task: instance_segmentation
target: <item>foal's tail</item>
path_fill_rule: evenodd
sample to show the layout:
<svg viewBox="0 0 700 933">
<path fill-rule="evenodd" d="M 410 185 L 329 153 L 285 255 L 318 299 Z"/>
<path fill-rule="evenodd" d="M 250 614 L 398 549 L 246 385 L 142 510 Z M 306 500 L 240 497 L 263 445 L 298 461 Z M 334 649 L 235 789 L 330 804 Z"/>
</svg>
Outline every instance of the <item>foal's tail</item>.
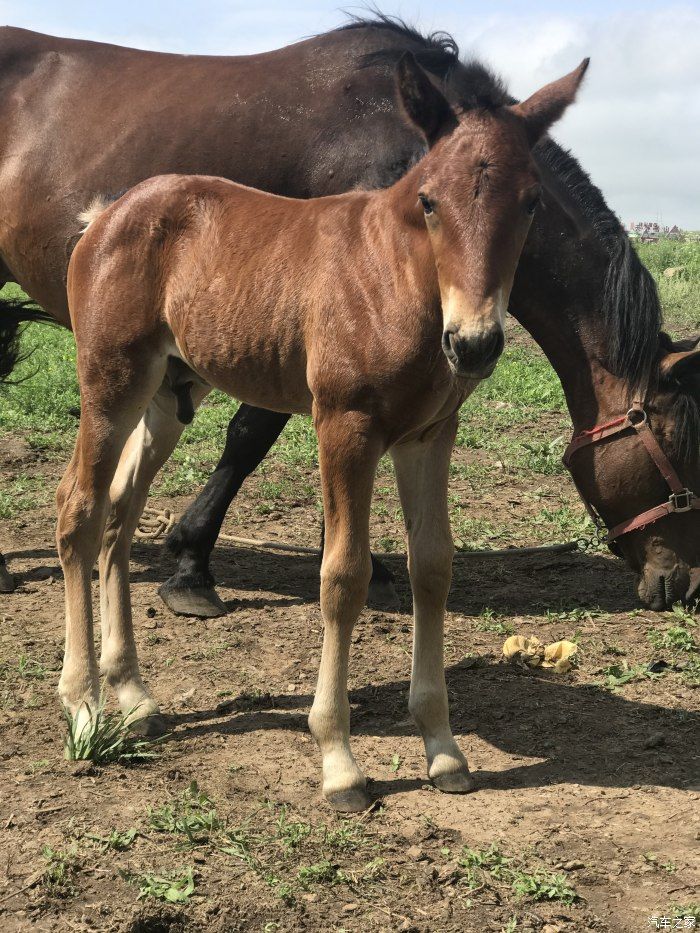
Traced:
<svg viewBox="0 0 700 933">
<path fill-rule="evenodd" d="M 9 382 L 8 378 L 18 362 L 25 358 L 22 354 L 20 344 L 23 324 L 32 322 L 43 323 L 56 323 L 53 318 L 32 301 L 7 297 L 0 295 L 0 382 Z"/>
<path fill-rule="evenodd" d="M 122 192 L 114 196 L 100 195 L 95 196 L 89 204 L 86 209 L 79 213 L 77 218 L 81 225 L 81 234 L 85 232 L 88 228 L 107 208 L 125 192 Z"/>
</svg>

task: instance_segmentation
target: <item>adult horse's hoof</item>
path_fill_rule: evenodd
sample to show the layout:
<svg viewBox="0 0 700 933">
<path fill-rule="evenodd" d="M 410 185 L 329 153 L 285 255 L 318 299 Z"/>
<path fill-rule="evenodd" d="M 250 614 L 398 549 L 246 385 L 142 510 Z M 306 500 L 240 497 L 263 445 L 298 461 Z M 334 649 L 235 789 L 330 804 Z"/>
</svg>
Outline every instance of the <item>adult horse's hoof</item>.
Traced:
<svg viewBox="0 0 700 933">
<path fill-rule="evenodd" d="M 146 738 L 157 738 L 163 736 L 167 730 L 165 720 L 160 713 L 156 713 L 131 721 L 129 724 L 130 731 Z"/>
<path fill-rule="evenodd" d="M 194 588 L 177 586 L 167 581 L 158 590 L 159 595 L 167 607 L 177 615 L 205 618 L 212 618 L 225 615 L 228 611 L 225 605 L 218 595 L 213 587 L 200 587 Z"/>
<path fill-rule="evenodd" d="M 7 568 L 7 567 L 3 558 L 0 567 L 0 593 L 10 593 L 14 592 L 16 584 L 13 576 Z"/>
<path fill-rule="evenodd" d="M 458 771 L 437 776 L 431 781 L 437 789 L 445 793 L 469 793 L 475 789 L 475 783 L 471 775 L 467 772 Z"/>
<path fill-rule="evenodd" d="M 336 812 L 349 813 L 353 813 L 365 811 L 371 806 L 372 801 L 365 788 L 349 788 L 351 789 L 335 791 L 325 795 L 325 799 Z"/>
<path fill-rule="evenodd" d="M 400 610 L 400 601 L 393 583 L 389 581 L 377 581 L 371 580 L 369 587 L 367 601 L 368 608 L 383 611 L 394 612 Z"/>
</svg>

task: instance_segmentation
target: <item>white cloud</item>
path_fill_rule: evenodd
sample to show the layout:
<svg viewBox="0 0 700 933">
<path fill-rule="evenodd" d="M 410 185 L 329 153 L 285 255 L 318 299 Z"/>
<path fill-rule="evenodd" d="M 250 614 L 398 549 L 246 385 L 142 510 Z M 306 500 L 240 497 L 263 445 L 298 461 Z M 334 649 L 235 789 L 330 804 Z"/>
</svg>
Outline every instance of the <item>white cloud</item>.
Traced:
<svg viewBox="0 0 700 933">
<path fill-rule="evenodd" d="M 572 69 L 584 56 L 591 55 L 591 66 L 578 100 L 555 129 L 554 135 L 575 153 L 623 220 L 657 219 L 695 229 L 700 228 L 700 10 L 680 6 L 653 11 L 643 9 L 596 18 L 586 17 L 513 18 L 501 15 L 482 22 L 469 18 L 454 30 L 465 52 L 472 52 L 493 65 L 506 78 L 513 93 L 525 97 L 542 84 Z"/>
</svg>

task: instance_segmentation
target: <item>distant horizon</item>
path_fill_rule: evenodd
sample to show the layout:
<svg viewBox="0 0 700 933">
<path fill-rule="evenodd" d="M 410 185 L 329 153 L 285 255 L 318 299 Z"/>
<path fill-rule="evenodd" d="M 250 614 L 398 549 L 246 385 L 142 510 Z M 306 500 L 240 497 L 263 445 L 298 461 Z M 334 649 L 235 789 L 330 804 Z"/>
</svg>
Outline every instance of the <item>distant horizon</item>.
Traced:
<svg viewBox="0 0 700 933">
<path fill-rule="evenodd" d="M 397 13 L 425 32 L 444 29 L 458 40 L 463 57 L 478 57 L 502 75 L 513 94 L 523 99 L 543 84 L 571 70 L 584 57 L 591 56 L 591 66 L 576 103 L 556 127 L 554 138 L 574 153 L 625 226 L 635 217 L 650 218 L 691 231 L 700 229 L 700 185 L 697 180 L 697 164 L 700 151 L 700 2 L 691 0 L 670 5 L 642 0 L 592 0 L 584 6 L 571 0 L 519 0 L 491 3 L 486 11 L 473 0 L 435 0 L 429 6 L 414 0 L 398 3 L 380 3 L 385 13 Z M 309 0 L 291 7 L 276 0 L 260 0 L 253 8 L 236 0 L 201 0 L 196 8 L 184 0 L 174 0 L 166 6 L 155 0 L 104 0 L 99 5 L 71 4 L 60 7 L 51 0 L 0 0 L 0 20 L 46 33 L 162 51 L 196 54 L 249 54 L 275 49 L 342 24 L 348 17 L 333 1 Z M 351 6 L 349 12 L 370 12 Z"/>
</svg>

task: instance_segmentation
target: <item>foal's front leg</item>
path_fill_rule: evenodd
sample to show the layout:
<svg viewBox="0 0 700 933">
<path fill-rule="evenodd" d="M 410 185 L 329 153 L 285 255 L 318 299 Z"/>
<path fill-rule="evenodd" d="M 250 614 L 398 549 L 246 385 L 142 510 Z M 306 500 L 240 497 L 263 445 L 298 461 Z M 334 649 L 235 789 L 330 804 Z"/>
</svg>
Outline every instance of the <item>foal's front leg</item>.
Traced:
<svg viewBox="0 0 700 933">
<path fill-rule="evenodd" d="M 382 448 L 369 420 L 358 413 L 328 412 L 315 408 L 314 419 L 319 441 L 319 454 L 326 521 L 325 542 L 321 573 L 321 608 L 324 624 L 324 639 L 316 693 L 309 718 L 310 728 L 322 754 L 323 794 L 336 810 L 348 812 L 363 810 L 369 805 L 365 777 L 355 762 L 350 746 L 350 708 L 347 693 L 348 659 L 353 626 L 365 603 L 371 572 L 369 537 L 369 515 L 373 481 Z"/>
<path fill-rule="evenodd" d="M 444 670 L 443 632 L 445 606 L 451 582 L 453 545 L 450 528 L 447 495 L 450 456 L 455 437 L 457 420 L 455 416 L 439 426 L 429 439 L 396 446 L 392 451 L 408 537 L 409 571 L 414 601 L 414 643 L 409 708 L 423 736 L 427 758 L 429 776 L 439 789 L 446 792 L 468 792 L 473 786 L 466 760 L 455 741 L 450 728 L 448 701 Z"/>
</svg>

